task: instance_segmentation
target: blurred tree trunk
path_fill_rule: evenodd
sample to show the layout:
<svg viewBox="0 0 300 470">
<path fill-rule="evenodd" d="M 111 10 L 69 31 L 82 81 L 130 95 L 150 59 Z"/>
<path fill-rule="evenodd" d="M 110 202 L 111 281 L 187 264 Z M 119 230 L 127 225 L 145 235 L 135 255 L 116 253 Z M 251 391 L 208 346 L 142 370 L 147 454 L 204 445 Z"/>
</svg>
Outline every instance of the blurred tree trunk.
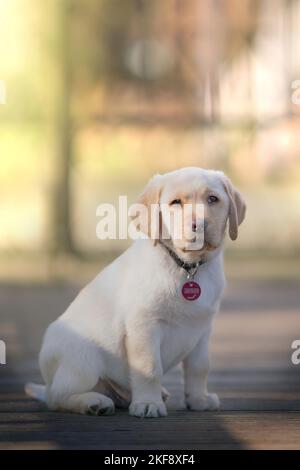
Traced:
<svg viewBox="0 0 300 470">
<path fill-rule="evenodd" d="M 54 129 L 55 149 L 55 178 L 53 192 L 52 209 L 53 251 L 69 253 L 74 251 L 74 244 L 72 234 L 71 211 L 71 180 L 70 175 L 72 162 L 73 140 L 73 128 L 71 114 L 72 70 L 70 44 L 70 28 L 71 0 L 58 0 L 56 4 L 57 12 L 57 78 L 57 88 Z"/>
</svg>

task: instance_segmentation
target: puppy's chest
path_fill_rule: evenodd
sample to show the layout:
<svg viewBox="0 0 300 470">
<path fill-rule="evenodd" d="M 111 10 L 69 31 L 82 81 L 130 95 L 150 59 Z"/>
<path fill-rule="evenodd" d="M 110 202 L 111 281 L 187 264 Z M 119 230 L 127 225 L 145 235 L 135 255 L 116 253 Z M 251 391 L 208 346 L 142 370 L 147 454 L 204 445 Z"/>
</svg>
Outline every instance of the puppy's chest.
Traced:
<svg viewBox="0 0 300 470">
<path fill-rule="evenodd" d="M 190 318 L 183 321 L 166 322 L 161 325 L 161 358 L 164 372 L 165 372 L 178 363 L 193 349 L 203 334 L 207 322 L 203 320 L 194 318 Z"/>
<path fill-rule="evenodd" d="M 186 300 L 182 294 L 182 282 L 187 282 L 181 280 L 174 283 L 174 289 L 173 294 L 168 300 L 161 310 L 161 353 L 163 368 L 165 372 L 181 361 L 195 346 L 207 330 L 216 311 L 221 292 L 217 285 L 207 282 L 200 282 L 204 280 L 198 278 L 197 281 L 201 289 L 201 295 L 195 300 Z"/>
<path fill-rule="evenodd" d="M 170 285 L 166 295 L 161 297 L 160 308 L 164 318 L 169 320 L 174 319 L 190 317 L 198 318 L 200 320 L 214 313 L 221 296 L 223 287 L 222 283 L 216 282 L 211 282 L 205 275 L 195 277 L 195 278 L 191 284 L 185 277 L 174 279 Z M 188 289 L 190 285 L 192 289 Z"/>
</svg>

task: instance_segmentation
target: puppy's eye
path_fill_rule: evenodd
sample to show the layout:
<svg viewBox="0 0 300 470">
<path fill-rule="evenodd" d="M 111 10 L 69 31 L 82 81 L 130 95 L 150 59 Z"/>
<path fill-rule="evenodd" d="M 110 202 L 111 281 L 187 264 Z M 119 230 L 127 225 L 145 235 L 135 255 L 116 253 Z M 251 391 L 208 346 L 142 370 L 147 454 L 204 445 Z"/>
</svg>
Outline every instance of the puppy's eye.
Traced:
<svg viewBox="0 0 300 470">
<path fill-rule="evenodd" d="M 212 205 L 213 204 L 217 203 L 219 201 L 218 197 L 212 195 L 208 197 L 207 200 L 208 204 Z"/>
<path fill-rule="evenodd" d="M 170 203 L 171 207 L 173 205 L 181 205 L 182 202 L 181 199 L 175 199 Z"/>
</svg>

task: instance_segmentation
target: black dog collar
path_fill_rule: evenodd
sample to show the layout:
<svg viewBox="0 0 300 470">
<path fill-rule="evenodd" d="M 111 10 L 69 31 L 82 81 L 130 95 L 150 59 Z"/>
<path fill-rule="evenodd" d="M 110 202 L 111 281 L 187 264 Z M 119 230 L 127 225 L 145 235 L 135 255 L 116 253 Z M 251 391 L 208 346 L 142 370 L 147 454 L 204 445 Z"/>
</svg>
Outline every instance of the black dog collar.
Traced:
<svg viewBox="0 0 300 470">
<path fill-rule="evenodd" d="M 176 253 L 163 243 L 159 240 L 160 243 L 166 250 L 179 267 L 184 269 L 187 273 L 189 277 L 195 275 L 199 267 L 205 263 L 205 260 L 203 259 L 197 262 L 193 263 L 189 263 L 182 260 Z"/>
</svg>

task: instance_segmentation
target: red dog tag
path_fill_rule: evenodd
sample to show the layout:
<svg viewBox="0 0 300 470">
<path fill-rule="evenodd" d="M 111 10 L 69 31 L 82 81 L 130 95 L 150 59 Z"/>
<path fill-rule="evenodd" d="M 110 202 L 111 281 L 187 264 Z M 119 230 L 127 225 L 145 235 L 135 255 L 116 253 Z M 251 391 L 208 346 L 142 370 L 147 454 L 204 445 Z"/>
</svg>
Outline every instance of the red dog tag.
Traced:
<svg viewBox="0 0 300 470">
<path fill-rule="evenodd" d="M 198 283 L 197 283 L 193 281 L 189 281 L 185 283 L 182 288 L 182 294 L 185 299 L 191 301 L 193 301 L 199 298 L 201 294 L 201 289 Z"/>
</svg>

